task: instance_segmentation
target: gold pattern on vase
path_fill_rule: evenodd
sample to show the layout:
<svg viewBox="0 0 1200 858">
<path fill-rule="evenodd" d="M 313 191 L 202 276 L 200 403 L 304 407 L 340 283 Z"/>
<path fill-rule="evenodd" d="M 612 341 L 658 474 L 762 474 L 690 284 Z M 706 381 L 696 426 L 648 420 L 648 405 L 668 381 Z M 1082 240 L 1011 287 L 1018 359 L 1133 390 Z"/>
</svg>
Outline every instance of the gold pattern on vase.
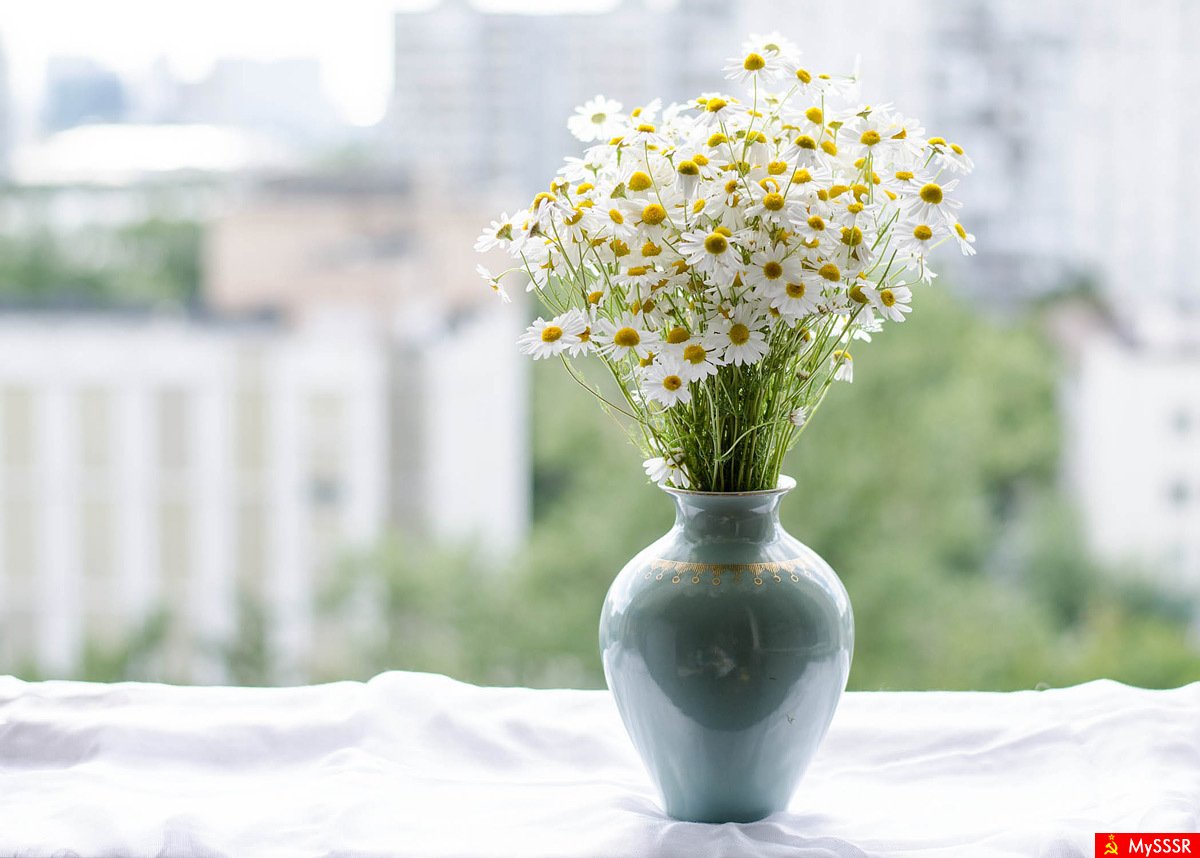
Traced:
<svg viewBox="0 0 1200 858">
<path fill-rule="evenodd" d="M 716 564 L 657 559 L 653 560 L 644 575 L 645 579 L 663 580 L 669 572 L 671 583 L 678 584 L 689 580 L 693 585 L 706 581 L 713 586 L 720 586 L 723 577 L 732 576 L 734 585 L 740 584 L 743 576 L 750 576 L 755 586 L 760 586 L 766 581 L 770 580 L 776 583 L 783 583 L 785 574 L 793 582 L 798 582 L 805 569 L 802 557 L 788 560 L 757 563 Z"/>
</svg>

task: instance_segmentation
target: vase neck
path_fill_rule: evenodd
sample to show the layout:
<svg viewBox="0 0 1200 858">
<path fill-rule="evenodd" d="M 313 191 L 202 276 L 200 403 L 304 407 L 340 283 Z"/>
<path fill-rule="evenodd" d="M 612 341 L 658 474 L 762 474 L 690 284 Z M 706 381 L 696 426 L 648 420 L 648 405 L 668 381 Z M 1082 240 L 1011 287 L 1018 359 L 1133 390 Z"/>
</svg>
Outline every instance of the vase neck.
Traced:
<svg viewBox="0 0 1200 858">
<path fill-rule="evenodd" d="M 770 539 L 780 528 L 779 509 L 783 497 L 792 486 L 788 486 L 779 490 L 742 493 L 708 493 L 671 491 L 676 505 L 675 528 L 694 538 L 709 541 L 745 541 L 758 542 Z"/>
</svg>

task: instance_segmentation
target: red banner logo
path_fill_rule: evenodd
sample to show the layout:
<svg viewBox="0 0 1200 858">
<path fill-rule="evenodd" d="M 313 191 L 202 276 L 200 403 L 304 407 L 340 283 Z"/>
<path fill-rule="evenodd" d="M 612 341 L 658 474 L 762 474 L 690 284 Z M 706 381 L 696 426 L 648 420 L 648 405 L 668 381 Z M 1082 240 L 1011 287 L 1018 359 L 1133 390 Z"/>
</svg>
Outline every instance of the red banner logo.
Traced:
<svg viewBox="0 0 1200 858">
<path fill-rule="evenodd" d="M 1095 838 L 1095 858 L 1109 858 L 1115 856 L 1126 858 L 1141 856 L 1173 855 L 1178 856 L 1190 855 L 1200 857 L 1200 833 L 1096 833 Z"/>
</svg>

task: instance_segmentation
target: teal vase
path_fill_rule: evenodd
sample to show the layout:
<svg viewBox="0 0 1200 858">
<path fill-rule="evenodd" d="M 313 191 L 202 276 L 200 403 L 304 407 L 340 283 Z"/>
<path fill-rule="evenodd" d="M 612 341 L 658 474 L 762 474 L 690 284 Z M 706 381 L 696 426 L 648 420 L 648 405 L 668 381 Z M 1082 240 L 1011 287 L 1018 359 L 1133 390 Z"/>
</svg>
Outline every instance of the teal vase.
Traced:
<svg viewBox="0 0 1200 858">
<path fill-rule="evenodd" d="M 853 647 L 853 617 L 847 593 L 828 563 L 781 528 L 778 507 L 795 480 L 783 477 L 777 490 L 736 493 L 707 493 L 667 489 L 676 503 L 676 522 L 668 533 L 635 556 L 614 580 L 604 604 L 599 636 L 605 675 L 626 728 L 662 796 L 666 813 L 679 820 L 702 822 L 749 822 L 784 809 L 826 732 L 847 682 Z"/>
</svg>

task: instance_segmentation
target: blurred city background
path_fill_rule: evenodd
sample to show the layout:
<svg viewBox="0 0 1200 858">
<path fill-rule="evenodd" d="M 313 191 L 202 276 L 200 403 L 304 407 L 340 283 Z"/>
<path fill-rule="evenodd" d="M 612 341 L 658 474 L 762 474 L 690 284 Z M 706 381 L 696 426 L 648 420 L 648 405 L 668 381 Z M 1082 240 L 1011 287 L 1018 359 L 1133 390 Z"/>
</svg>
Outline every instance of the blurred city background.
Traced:
<svg viewBox="0 0 1200 858">
<path fill-rule="evenodd" d="M 501 305 L 474 273 L 473 239 L 493 214 L 518 207 L 547 183 L 565 154 L 580 154 L 564 123 L 574 106 L 601 92 L 630 106 L 728 88 L 719 70 L 747 33 L 779 30 L 800 44 L 814 69 L 849 72 L 860 55 L 864 102 L 887 100 L 966 149 L 978 165 L 962 193 L 980 254 L 967 265 L 944 253 L 937 287 L 921 290 L 912 319 L 856 353 L 856 382 L 837 389 L 786 468 L 800 484 L 785 505 L 786 526 L 839 570 L 855 604 L 859 634 L 851 688 L 1024 688 L 1108 677 L 1154 687 L 1200 680 L 1200 276 L 1189 252 L 1200 227 L 1199 186 L 1200 4 L 1187 1 L 858 0 L 852 3 L 699 0 L 600 2 L 285 3 L 46 0 L 3 7 L 0 37 L 0 672 L 35 678 L 270 684 L 366 677 L 385 669 L 434 670 L 477 683 L 602 686 L 595 627 L 605 590 L 625 561 L 670 525 L 671 503 L 645 480 L 636 451 L 557 366 L 532 366 L 512 342 L 535 308 Z"/>
</svg>

